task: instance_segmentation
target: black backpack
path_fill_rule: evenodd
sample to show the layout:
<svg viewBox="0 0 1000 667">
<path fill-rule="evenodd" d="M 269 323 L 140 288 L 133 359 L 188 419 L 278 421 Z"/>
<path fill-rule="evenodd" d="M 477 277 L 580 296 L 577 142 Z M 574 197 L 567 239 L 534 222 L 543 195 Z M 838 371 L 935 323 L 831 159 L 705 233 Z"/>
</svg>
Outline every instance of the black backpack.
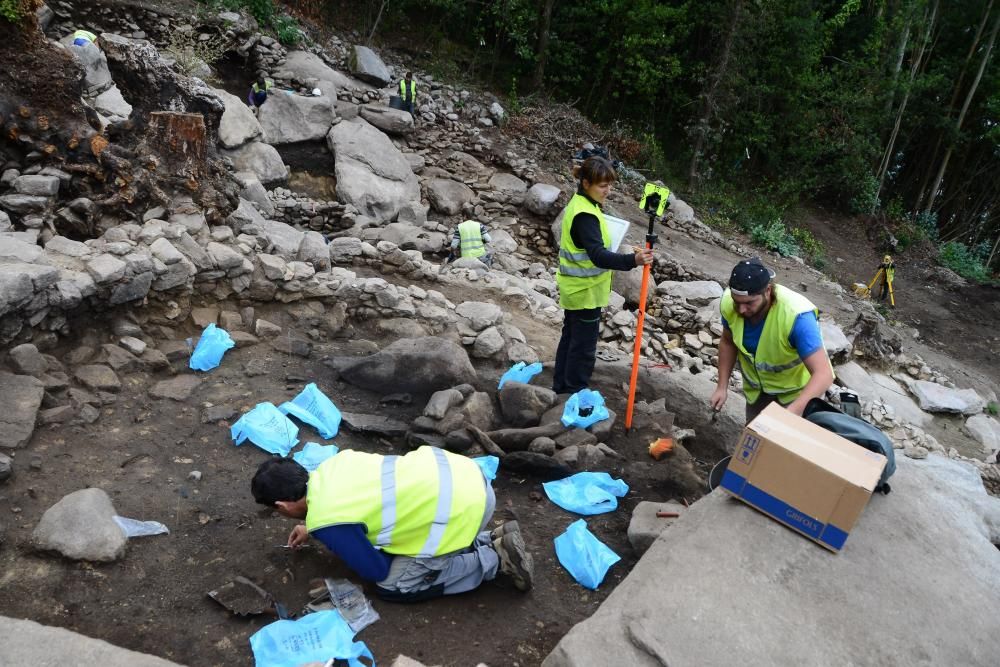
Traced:
<svg viewBox="0 0 1000 667">
<path fill-rule="evenodd" d="M 808 402 L 803 414 L 804 418 L 832 432 L 873 452 L 884 455 L 888 459 L 875 491 L 887 494 L 892 490 L 887 481 L 896 470 L 894 450 L 891 440 L 879 429 L 862 419 L 848 415 L 822 399 L 814 398 Z"/>
</svg>

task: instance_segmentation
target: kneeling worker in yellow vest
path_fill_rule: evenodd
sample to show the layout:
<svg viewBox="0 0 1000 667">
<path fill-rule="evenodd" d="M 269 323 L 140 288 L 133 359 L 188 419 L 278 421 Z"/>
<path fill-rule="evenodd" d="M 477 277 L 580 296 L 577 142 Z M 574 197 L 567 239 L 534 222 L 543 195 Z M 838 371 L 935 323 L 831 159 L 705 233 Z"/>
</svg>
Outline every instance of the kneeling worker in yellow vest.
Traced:
<svg viewBox="0 0 1000 667">
<path fill-rule="evenodd" d="M 774 275 L 757 257 L 739 262 L 732 271 L 728 288 L 723 294 L 720 306 L 724 329 L 719 347 L 718 384 L 710 399 L 710 406 L 716 411 L 721 410 L 727 399 L 729 381 L 738 356 L 743 379 L 743 388 L 746 399 L 746 422 L 751 422 L 768 404 L 776 401 L 790 411 L 801 416 L 809 399 L 822 396 L 834 380 L 833 370 L 823 344 L 816 306 L 803 296 L 783 286 L 771 282 Z"/>
<path fill-rule="evenodd" d="M 284 516 L 306 521 L 292 529 L 287 546 L 298 549 L 312 536 L 334 553 L 363 579 L 376 582 L 378 596 L 389 601 L 417 601 L 471 590 L 500 573 L 508 576 L 519 590 L 531 589 L 534 564 L 515 520 L 488 531 L 496 501 L 491 484 L 473 459 L 425 445 L 403 456 L 384 456 L 345 449 L 322 463 L 311 473 L 291 458 L 273 458 L 260 465 L 250 485 L 255 502 L 272 507 Z"/>
<path fill-rule="evenodd" d="M 464 258 L 477 258 L 488 266 L 492 264 L 492 256 L 487 245 L 492 240 L 485 226 L 473 220 L 466 220 L 457 226 L 454 232 L 450 246 L 451 250 L 448 262 L 456 257 L 456 251 L 460 251 L 460 256 Z"/>
</svg>

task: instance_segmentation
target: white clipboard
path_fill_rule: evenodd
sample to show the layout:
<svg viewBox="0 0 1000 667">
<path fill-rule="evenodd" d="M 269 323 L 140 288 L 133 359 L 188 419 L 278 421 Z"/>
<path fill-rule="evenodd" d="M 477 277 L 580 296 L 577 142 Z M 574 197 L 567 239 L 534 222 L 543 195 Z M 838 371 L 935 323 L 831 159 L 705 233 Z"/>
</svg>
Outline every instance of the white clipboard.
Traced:
<svg viewBox="0 0 1000 667">
<path fill-rule="evenodd" d="M 605 214 L 604 216 L 611 239 L 611 244 L 609 249 L 613 252 L 618 252 L 618 249 L 626 234 L 630 225 L 629 221 L 613 216 Z"/>
</svg>

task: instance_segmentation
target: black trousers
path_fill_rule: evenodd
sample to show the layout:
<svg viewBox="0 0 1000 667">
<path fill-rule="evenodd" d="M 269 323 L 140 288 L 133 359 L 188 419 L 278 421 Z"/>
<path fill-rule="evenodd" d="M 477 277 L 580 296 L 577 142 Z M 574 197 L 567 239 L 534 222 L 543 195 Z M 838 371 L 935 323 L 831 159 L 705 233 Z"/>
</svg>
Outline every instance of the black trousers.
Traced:
<svg viewBox="0 0 1000 667">
<path fill-rule="evenodd" d="M 596 347 L 599 335 L 601 308 L 573 310 L 565 310 L 563 328 L 556 355 L 552 388 L 557 393 L 574 393 L 588 386 L 596 360 Z"/>
</svg>

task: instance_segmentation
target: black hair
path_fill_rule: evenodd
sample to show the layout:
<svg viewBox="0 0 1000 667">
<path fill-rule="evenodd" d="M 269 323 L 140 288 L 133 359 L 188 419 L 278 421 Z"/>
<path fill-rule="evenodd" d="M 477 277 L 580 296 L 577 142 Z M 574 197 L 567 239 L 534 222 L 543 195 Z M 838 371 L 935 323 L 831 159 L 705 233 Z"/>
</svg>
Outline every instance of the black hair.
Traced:
<svg viewBox="0 0 1000 667">
<path fill-rule="evenodd" d="M 410 79 L 413 77 L 413 73 L 412 71 L 408 71 L 405 76 L 406 79 Z"/>
<path fill-rule="evenodd" d="M 259 466 L 251 482 L 251 491 L 254 498 L 257 503 L 273 507 L 279 501 L 286 501 L 293 502 L 305 497 L 306 493 L 309 474 L 305 468 L 293 459 L 276 457 L 265 461 Z"/>
<path fill-rule="evenodd" d="M 617 179 L 617 174 L 610 160 L 600 156 L 591 156 L 585 160 L 581 166 L 574 168 L 573 173 L 579 180 L 581 185 L 585 179 L 592 185 L 613 182 Z"/>
</svg>

